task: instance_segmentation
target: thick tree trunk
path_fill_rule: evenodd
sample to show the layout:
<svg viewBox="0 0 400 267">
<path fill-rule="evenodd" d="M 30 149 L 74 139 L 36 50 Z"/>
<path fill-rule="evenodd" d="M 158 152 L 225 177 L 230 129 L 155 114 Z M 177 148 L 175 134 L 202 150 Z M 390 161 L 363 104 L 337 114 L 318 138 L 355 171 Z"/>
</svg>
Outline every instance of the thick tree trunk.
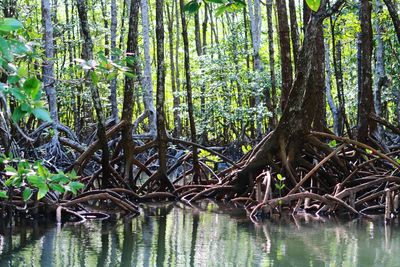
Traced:
<svg viewBox="0 0 400 267">
<path fill-rule="evenodd" d="M 324 48 L 323 24 L 319 25 L 318 24 L 317 33 L 315 56 L 313 58 L 314 60 L 312 64 L 312 72 L 308 87 L 309 86 L 314 87 L 314 92 L 316 92 L 317 104 L 319 112 L 316 113 L 314 119 L 313 124 L 313 128 L 319 131 L 324 131 L 326 127 L 326 108 L 325 69 L 324 63 L 325 55 Z M 309 20 L 312 12 L 308 5 L 304 5 L 304 21 L 305 25 Z"/>
<path fill-rule="evenodd" d="M 157 91 L 156 106 L 157 114 L 156 112 L 157 139 L 158 147 L 159 167 L 158 171 L 160 186 L 162 188 L 166 188 L 173 192 L 174 187 L 167 177 L 167 146 L 168 138 L 166 130 L 166 124 L 164 107 L 165 101 L 165 74 L 164 51 L 164 25 L 163 12 L 164 0 L 156 0 L 156 27 L 157 61 Z"/>
<path fill-rule="evenodd" d="M 237 192 L 245 192 L 248 188 L 252 188 L 256 175 L 269 165 L 275 167 L 274 157 L 281 161 L 287 173 L 291 179 L 289 182 L 294 183 L 298 182 L 292 173 L 290 165 L 296 158 L 300 150 L 306 141 L 305 139 L 311 128 L 317 108 L 316 87 L 308 86 L 311 80 L 312 70 L 312 66 L 315 61 L 315 56 L 317 47 L 318 31 L 322 24 L 324 19 L 339 8 L 343 4 L 345 0 L 340 0 L 330 9 L 326 11 L 326 1 L 322 0 L 320 10 L 316 13 L 312 13 L 306 28 L 303 45 L 299 52 L 298 63 L 302 67 L 297 69 L 294 83 L 282 116 L 274 132 L 263 141 L 247 161 L 245 167 L 238 172 L 238 179 L 239 183 L 236 186 Z"/>
<path fill-rule="evenodd" d="M 192 94 L 191 78 L 190 69 L 189 44 L 187 29 L 187 25 L 186 16 L 184 9 L 184 1 L 180 0 L 181 21 L 182 29 L 182 33 L 184 48 L 184 63 L 185 67 L 186 87 L 188 108 L 191 139 L 193 143 L 196 143 L 196 130 L 193 111 Z M 194 174 L 193 181 L 195 184 L 199 183 L 200 173 L 198 158 L 197 148 L 193 145 L 193 166 Z"/>
<path fill-rule="evenodd" d="M 280 46 L 281 64 L 281 75 L 282 79 L 281 94 L 281 110 L 283 111 L 288 101 L 289 94 L 293 81 L 291 54 L 290 43 L 289 31 L 287 10 L 286 5 L 286 0 L 276 0 L 277 11 L 278 17 L 279 39 Z"/>
<path fill-rule="evenodd" d="M 133 124 L 132 126 L 134 99 L 134 88 L 138 81 L 138 72 L 140 71 L 136 60 L 131 60 L 127 67 L 137 76 L 133 78 L 126 76 L 125 81 L 123 99 L 122 120 L 126 121 L 126 124 L 122 131 L 122 139 L 121 141 L 124 152 L 124 178 L 130 180 L 133 178 L 132 169 L 133 154 L 134 144 L 132 138 L 132 132 Z M 131 0 L 129 21 L 128 26 L 128 35 L 126 53 L 132 56 L 134 59 L 139 57 L 138 50 L 138 28 L 140 0 Z"/>
<path fill-rule="evenodd" d="M 363 142 L 367 142 L 369 137 L 373 135 L 376 129 L 376 123 L 368 115 L 375 112 L 374 111 L 372 85 L 372 69 L 371 65 L 372 53 L 372 34 L 371 15 L 372 5 L 369 0 L 360 0 L 360 17 L 361 27 L 359 52 L 360 56 L 359 77 L 360 81 L 359 88 L 359 96 L 357 128 L 358 127 L 357 140 Z"/>
</svg>

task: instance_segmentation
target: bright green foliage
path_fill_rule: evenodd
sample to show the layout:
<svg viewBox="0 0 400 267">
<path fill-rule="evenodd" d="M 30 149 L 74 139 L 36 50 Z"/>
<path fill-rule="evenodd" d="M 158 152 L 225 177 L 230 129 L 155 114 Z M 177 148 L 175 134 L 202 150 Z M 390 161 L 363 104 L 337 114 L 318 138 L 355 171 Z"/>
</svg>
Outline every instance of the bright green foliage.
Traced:
<svg viewBox="0 0 400 267">
<path fill-rule="evenodd" d="M 280 192 L 285 186 L 284 182 L 285 178 L 285 176 L 284 178 L 281 174 L 277 174 L 277 178 L 278 182 L 274 184 L 276 185 L 275 186 L 279 191 Z"/>
<path fill-rule="evenodd" d="M 27 44 L 21 36 L 16 35 L 16 31 L 22 28 L 22 24 L 17 20 L 11 18 L 7 18 L 0 21 L 0 68 L 6 72 L 7 76 L 7 83 L 0 83 L 0 93 L 11 96 L 18 104 L 13 111 L 12 118 L 14 122 L 17 122 L 26 116 L 32 114 L 37 118 L 44 121 L 52 121 L 48 112 L 44 107 L 44 103 L 41 101 L 42 91 L 42 86 L 40 81 L 35 77 L 30 76 L 27 68 L 23 65 L 19 67 L 16 66 L 17 61 L 21 59 L 29 60 L 31 58 L 35 57 L 32 46 Z"/>
<path fill-rule="evenodd" d="M 332 140 L 328 143 L 329 147 L 333 148 L 337 146 L 337 144 L 336 140 Z"/>
<path fill-rule="evenodd" d="M 21 188 L 23 200 L 28 201 L 36 192 L 38 200 L 43 198 L 50 190 L 61 194 L 69 191 L 75 194 L 85 186 L 76 180 L 78 177 L 74 170 L 70 173 L 66 174 L 61 171 L 55 174 L 50 172 L 40 161 L 33 163 L 24 160 L 18 159 L 3 158 L 1 161 L 5 166 L 5 176 L 8 177 L 3 184 L 7 187 Z M 7 192 L 3 190 L 4 191 L 0 191 L 0 198 L 7 198 Z"/>
<path fill-rule="evenodd" d="M 218 16 L 225 12 L 232 12 L 240 10 L 245 6 L 245 3 L 241 0 L 204 0 L 204 2 L 209 3 L 219 4 L 218 8 L 216 10 L 216 15 Z M 187 3 L 184 8 L 185 12 L 191 13 L 195 13 L 200 9 L 202 2 L 203 1 L 193 0 Z"/>
<path fill-rule="evenodd" d="M 317 12 L 320 6 L 321 2 L 321 0 L 306 0 L 306 2 L 309 7 L 312 11 Z"/>
<path fill-rule="evenodd" d="M 22 28 L 22 24 L 17 20 L 12 18 L 5 18 L 0 21 L 0 31 L 6 33 L 18 30 L 18 29 Z"/>
</svg>

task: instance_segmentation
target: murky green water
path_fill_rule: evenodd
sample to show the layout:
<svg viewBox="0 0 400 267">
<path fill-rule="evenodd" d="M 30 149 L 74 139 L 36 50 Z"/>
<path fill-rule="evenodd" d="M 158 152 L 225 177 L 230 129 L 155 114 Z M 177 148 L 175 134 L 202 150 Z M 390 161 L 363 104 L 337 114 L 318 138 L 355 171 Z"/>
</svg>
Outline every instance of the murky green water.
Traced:
<svg viewBox="0 0 400 267">
<path fill-rule="evenodd" d="M 57 226 L 53 223 L 36 222 L 27 222 L 15 227 L 12 233 L 0 226 L 0 266 L 219 266 L 394 266 L 400 266 L 400 225 L 386 226 L 381 222 L 373 222 L 357 220 L 350 221 L 318 220 L 310 216 L 296 219 L 288 218 L 257 225 L 250 222 L 240 210 L 217 206 L 216 204 L 206 203 L 194 210 L 182 205 L 148 206 L 144 208 L 144 215 L 128 220 L 117 220 L 113 222 L 88 222 L 78 226 Z"/>
</svg>

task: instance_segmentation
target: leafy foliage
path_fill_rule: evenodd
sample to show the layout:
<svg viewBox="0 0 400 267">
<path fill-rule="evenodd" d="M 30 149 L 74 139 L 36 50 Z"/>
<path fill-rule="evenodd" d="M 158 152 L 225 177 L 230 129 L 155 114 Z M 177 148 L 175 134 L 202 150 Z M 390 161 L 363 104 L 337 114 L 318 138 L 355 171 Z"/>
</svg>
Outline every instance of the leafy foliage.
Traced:
<svg viewBox="0 0 400 267">
<path fill-rule="evenodd" d="M 66 192 L 71 192 L 75 194 L 85 186 L 81 182 L 76 181 L 78 177 L 74 171 L 67 174 L 61 171 L 57 173 L 52 173 L 39 161 L 32 163 L 25 160 L 9 158 L 3 156 L 0 161 L 1 164 L 4 164 L 4 175 L 6 178 L 4 182 L 5 187 L 0 192 L 0 198 L 7 198 L 7 190 L 14 188 L 19 188 L 22 192 L 22 197 L 24 201 L 29 201 L 36 193 L 36 198 L 39 200 L 43 198 L 50 191 L 62 194 Z"/>
<path fill-rule="evenodd" d="M 11 96 L 18 104 L 13 111 L 12 118 L 14 122 L 17 122 L 27 115 L 33 114 L 37 118 L 44 121 L 51 121 L 50 115 L 44 106 L 44 102 L 41 101 L 42 91 L 42 86 L 40 81 L 35 77 L 29 76 L 28 69 L 23 65 L 18 68 L 15 64 L 18 59 L 35 57 L 32 45 L 25 42 L 22 36 L 17 36 L 15 31 L 22 29 L 22 25 L 18 20 L 11 18 L 6 18 L 0 21 L 0 68 L 6 72 L 7 78 L 7 83 L 0 83 L 0 93 Z"/>
</svg>

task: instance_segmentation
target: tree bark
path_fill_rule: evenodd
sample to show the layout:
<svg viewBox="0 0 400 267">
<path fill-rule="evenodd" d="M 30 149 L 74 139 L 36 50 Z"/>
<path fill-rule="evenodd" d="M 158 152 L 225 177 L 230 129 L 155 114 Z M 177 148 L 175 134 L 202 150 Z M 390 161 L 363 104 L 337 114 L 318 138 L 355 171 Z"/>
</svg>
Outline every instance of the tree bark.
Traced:
<svg viewBox="0 0 400 267">
<path fill-rule="evenodd" d="M 278 15 L 279 40 L 280 45 L 281 65 L 281 75 L 282 79 L 281 96 L 281 110 L 283 111 L 288 101 L 289 94 L 293 81 L 291 54 L 290 43 L 289 31 L 287 11 L 286 4 L 286 0 L 276 0 L 277 11 Z"/>
<path fill-rule="evenodd" d="M 116 55 L 114 50 L 116 49 L 116 39 L 117 33 L 116 35 L 117 27 L 117 9 L 116 0 L 111 0 L 111 21 L 110 34 L 111 38 L 110 42 L 111 46 L 110 45 L 111 53 L 111 60 L 114 61 L 117 59 Z M 118 108 L 117 97 L 117 79 L 113 78 L 110 83 L 110 94 L 111 110 L 111 114 L 115 125 L 116 124 L 118 123 L 119 118 L 118 114 L 119 114 Z"/>
<path fill-rule="evenodd" d="M 262 22 L 260 4 L 260 0 L 248 0 L 247 3 L 250 20 L 250 24 L 251 36 L 253 52 L 253 69 L 256 74 L 257 79 L 259 77 L 262 71 L 262 64 L 259 52 L 261 44 L 261 30 Z M 259 83 L 255 82 L 256 86 L 253 89 L 253 91 L 255 102 L 256 109 L 260 108 L 261 102 L 260 94 L 258 93 L 259 89 Z M 256 113 L 256 124 L 257 138 L 261 137 L 262 131 L 262 115 L 261 117 L 257 111 Z"/>
<path fill-rule="evenodd" d="M 166 188 L 173 192 L 174 187 L 167 177 L 167 146 L 168 138 L 166 130 L 166 124 L 164 107 L 165 101 L 165 74 L 164 51 L 164 20 L 163 18 L 164 0 L 156 0 L 156 27 L 157 61 L 157 91 L 156 106 L 157 114 L 156 112 L 157 139 L 158 147 L 159 167 L 158 171 L 159 177 L 158 177 L 161 184 L 161 188 Z"/>
<path fill-rule="evenodd" d="M 192 90 L 190 68 L 189 45 L 186 16 L 184 9 L 184 0 L 180 0 L 181 23 L 182 27 L 182 35 L 184 47 L 184 63 L 185 67 L 186 87 L 188 108 L 190 129 L 191 137 L 191 141 L 196 144 L 196 130 L 193 111 L 192 94 Z M 198 160 L 197 147 L 193 146 L 193 166 L 194 174 L 193 181 L 195 184 L 199 184 L 200 172 Z"/>
<path fill-rule="evenodd" d="M 290 29 L 292 42 L 293 56 L 293 60 L 295 68 L 296 70 L 297 66 L 297 61 L 298 53 L 300 46 L 299 33 L 297 20 L 296 9 L 295 0 L 289 0 L 290 23 Z"/>
<path fill-rule="evenodd" d="M 57 103 L 56 91 L 54 86 L 55 82 L 54 75 L 54 61 L 53 26 L 51 19 L 51 11 L 50 0 L 41 0 L 42 16 L 42 22 L 44 30 L 43 38 L 45 51 L 45 59 L 43 63 L 42 74 L 43 86 L 46 92 L 48 100 L 50 113 L 52 119 L 55 124 L 59 123 L 58 122 Z"/>
<path fill-rule="evenodd" d="M 398 40 L 399 43 L 400 41 L 400 21 L 399 14 L 397 8 L 395 4 L 392 0 L 384 0 L 385 3 L 387 7 L 393 23 Z"/>
<path fill-rule="evenodd" d="M 324 61 L 325 63 L 324 41 L 323 26 L 321 23 L 316 30 L 317 32 L 316 45 L 315 56 L 313 57 L 312 70 L 310 81 L 308 86 L 315 87 L 314 92 L 316 93 L 317 103 L 318 108 L 317 109 L 318 112 L 315 115 L 313 123 L 313 128 L 319 131 L 324 131 L 326 127 L 326 107 L 325 68 Z M 304 5 L 304 21 L 305 25 L 309 20 L 312 12 L 308 5 Z"/>
<path fill-rule="evenodd" d="M 372 31 L 371 16 L 372 4 L 367 0 L 360 0 L 360 17 L 361 27 L 359 51 L 360 55 L 359 78 L 360 82 L 359 87 L 359 96 L 357 128 L 358 131 L 357 140 L 361 142 L 367 142 L 369 137 L 373 135 L 376 128 L 376 122 L 369 118 L 369 114 L 374 113 L 372 84 L 372 69 L 371 65 L 372 53 Z"/>
<path fill-rule="evenodd" d="M 275 166 L 273 159 L 275 156 L 280 161 L 285 168 L 287 173 L 291 173 L 290 163 L 294 161 L 298 153 L 304 145 L 305 139 L 311 128 L 317 108 L 317 101 L 315 87 L 308 86 L 311 79 L 312 67 L 314 60 L 317 47 L 318 29 L 322 24 L 324 19 L 330 15 L 335 11 L 343 4 L 345 0 L 338 0 L 332 8 L 326 11 L 326 0 L 321 0 L 321 7 L 317 13 L 312 13 L 306 28 L 303 45 L 299 52 L 298 64 L 303 67 L 297 69 L 295 79 L 285 108 L 282 116 L 276 128 L 271 135 L 267 137 L 254 153 L 247 161 L 246 165 L 238 173 L 238 184 L 234 185 L 238 193 L 244 192 L 253 185 L 255 176 L 267 166 Z M 290 183 L 298 183 L 292 173 Z"/>
<path fill-rule="evenodd" d="M 134 144 L 132 138 L 132 132 L 133 124 L 132 126 L 133 115 L 134 97 L 135 87 L 139 80 L 138 75 L 140 71 L 136 60 L 139 56 L 138 51 L 138 28 L 140 0 L 131 0 L 130 5 L 130 13 L 128 25 L 128 34 L 126 50 L 126 54 L 131 54 L 132 60 L 128 62 L 128 67 L 135 75 L 135 79 L 128 76 L 125 77 L 125 81 L 123 99 L 122 120 L 126 121 L 126 124 L 122 131 L 122 139 L 121 141 L 124 152 L 124 177 L 129 180 L 133 179 L 132 168 L 133 154 Z"/>
<path fill-rule="evenodd" d="M 267 14 L 268 38 L 269 59 L 269 63 L 271 80 L 271 105 L 272 119 L 270 123 L 271 125 L 271 129 L 275 128 L 275 127 L 277 123 L 277 113 L 276 109 L 277 103 L 276 98 L 277 100 L 276 93 L 276 86 L 275 63 L 275 56 L 273 36 L 273 32 L 272 9 L 272 0 L 267 0 L 266 5 Z"/>
<path fill-rule="evenodd" d="M 382 14 L 382 4 L 380 0 L 376 0 L 376 12 L 377 16 L 375 20 L 375 35 L 376 41 L 375 60 L 376 58 L 375 65 L 375 77 L 374 82 L 375 80 L 374 89 L 374 105 L 376 114 L 381 117 L 382 115 L 382 105 L 381 100 L 382 90 L 387 80 L 385 73 L 384 62 L 384 45 L 382 37 L 383 28 L 381 19 L 380 18 Z M 382 129 L 380 125 L 378 126 L 379 134 L 380 136 L 382 132 Z"/>
<path fill-rule="evenodd" d="M 333 120 L 333 130 L 336 135 L 339 135 L 339 112 L 332 95 L 331 86 L 331 78 L 332 72 L 331 74 L 330 59 L 330 49 L 328 41 L 326 39 L 325 44 L 325 72 L 326 70 L 325 77 L 325 85 L 326 93 L 328 104 L 332 114 Z"/>
<path fill-rule="evenodd" d="M 143 100 L 145 108 L 145 113 L 147 114 L 149 122 L 148 128 L 151 136 L 155 137 L 156 133 L 156 111 L 154 105 L 153 96 L 152 73 L 151 67 L 150 46 L 150 40 L 149 36 L 150 30 L 149 15 L 149 11 L 148 0 L 140 0 L 141 7 L 143 35 L 143 42 L 144 48 L 145 64 L 144 71 L 142 80 L 143 92 Z"/>
<path fill-rule="evenodd" d="M 96 112 L 98 124 L 97 122 L 97 134 L 102 150 L 102 187 L 105 188 L 109 187 L 110 183 L 108 178 L 110 173 L 109 168 L 109 152 L 106 134 L 105 120 L 101 103 L 100 96 L 97 86 L 92 82 L 87 84 L 90 88 L 93 104 Z M 87 8 L 85 0 L 77 0 L 77 6 L 78 12 L 82 35 L 84 40 L 83 47 L 83 58 L 87 61 L 93 60 L 93 45 L 91 37 L 90 32 L 87 16 Z M 93 71 L 95 70 L 89 70 L 88 77 Z"/>
<path fill-rule="evenodd" d="M 174 131 L 174 135 L 177 136 L 181 136 L 182 134 L 182 123 L 180 115 L 180 80 L 179 56 L 180 38 L 180 32 L 179 11 L 179 7 L 178 0 L 174 0 L 175 8 L 176 29 L 175 56 L 175 62 L 176 84 L 176 92 L 173 96 L 174 118 L 174 125 L 175 123 Z"/>
</svg>

